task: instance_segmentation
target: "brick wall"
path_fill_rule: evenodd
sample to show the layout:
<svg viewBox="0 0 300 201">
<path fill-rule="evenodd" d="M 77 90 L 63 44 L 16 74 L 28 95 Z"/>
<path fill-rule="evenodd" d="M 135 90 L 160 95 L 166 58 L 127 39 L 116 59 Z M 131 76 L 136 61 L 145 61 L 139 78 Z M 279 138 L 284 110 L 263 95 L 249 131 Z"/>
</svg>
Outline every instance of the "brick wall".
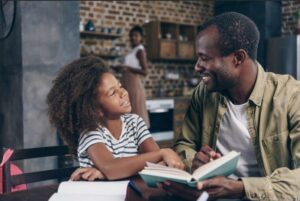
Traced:
<svg viewBox="0 0 300 201">
<path fill-rule="evenodd" d="M 282 0 L 282 35 L 292 35 L 296 34 L 297 16 L 297 12 L 300 11 L 300 1 L 298 0 Z"/>
<path fill-rule="evenodd" d="M 86 24 L 89 19 L 93 21 L 96 27 L 96 31 L 100 31 L 102 27 L 109 28 L 121 28 L 124 37 L 114 40 L 107 40 L 92 38 L 81 38 L 81 52 L 85 52 L 90 53 L 91 51 L 96 54 L 102 51 L 109 51 L 111 47 L 117 45 L 121 47 L 121 53 L 125 53 L 130 49 L 129 44 L 128 32 L 133 25 L 142 25 L 146 22 L 156 20 L 195 25 L 198 25 L 209 18 L 213 15 L 213 1 L 177 1 L 80 1 L 80 17 L 81 23 Z M 181 96 L 186 82 L 193 73 L 194 62 L 153 62 L 149 61 L 149 73 L 144 80 L 145 89 L 148 97 L 167 96 Z M 181 76 L 179 80 L 170 80 L 164 79 L 165 73 L 171 71 L 179 72 Z M 114 62 L 113 59 L 107 59 L 108 64 Z M 188 84 L 187 87 L 192 88 L 193 86 Z"/>
</svg>

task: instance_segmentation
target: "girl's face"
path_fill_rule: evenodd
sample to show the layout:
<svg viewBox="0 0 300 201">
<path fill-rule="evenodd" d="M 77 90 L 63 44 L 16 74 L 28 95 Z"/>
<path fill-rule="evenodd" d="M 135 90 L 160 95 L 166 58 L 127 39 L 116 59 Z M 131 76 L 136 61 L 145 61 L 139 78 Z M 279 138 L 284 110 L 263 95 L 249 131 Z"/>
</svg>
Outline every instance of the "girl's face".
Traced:
<svg viewBox="0 0 300 201">
<path fill-rule="evenodd" d="M 130 39 L 132 46 L 136 46 L 142 43 L 142 37 L 140 33 L 136 31 L 133 31 L 130 35 Z"/>
<path fill-rule="evenodd" d="M 105 73 L 101 76 L 101 80 L 98 87 L 96 99 L 100 106 L 102 112 L 106 119 L 107 118 L 119 118 L 120 115 L 131 112 L 131 106 L 127 91 L 122 87 L 120 83 L 113 74 L 109 73 Z"/>
</svg>

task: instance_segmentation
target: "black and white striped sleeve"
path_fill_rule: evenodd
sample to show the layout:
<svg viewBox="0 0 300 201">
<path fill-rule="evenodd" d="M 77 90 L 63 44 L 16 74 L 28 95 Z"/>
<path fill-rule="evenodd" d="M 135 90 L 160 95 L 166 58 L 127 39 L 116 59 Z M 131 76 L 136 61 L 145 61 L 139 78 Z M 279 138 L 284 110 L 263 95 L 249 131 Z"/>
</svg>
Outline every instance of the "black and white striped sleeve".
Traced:
<svg viewBox="0 0 300 201">
<path fill-rule="evenodd" d="M 152 137 L 148 129 L 146 124 L 143 119 L 139 116 L 137 118 L 136 133 L 136 137 L 138 146 L 142 143 L 147 139 L 151 137 Z"/>
<path fill-rule="evenodd" d="M 105 145 L 105 140 L 103 135 L 104 134 L 99 131 L 91 131 L 86 133 L 80 138 L 79 142 L 78 151 L 79 156 L 82 153 L 86 152 L 89 147 L 94 144 L 99 143 L 104 143 Z"/>
</svg>

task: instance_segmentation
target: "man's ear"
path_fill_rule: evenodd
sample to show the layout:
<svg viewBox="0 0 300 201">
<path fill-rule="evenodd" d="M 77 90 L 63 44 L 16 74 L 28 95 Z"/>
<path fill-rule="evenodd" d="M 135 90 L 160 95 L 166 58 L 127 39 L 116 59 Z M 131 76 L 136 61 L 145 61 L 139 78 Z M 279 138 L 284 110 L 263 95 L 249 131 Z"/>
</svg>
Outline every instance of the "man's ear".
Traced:
<svg viewBox="0 0 300 201">
<path fill-rule="evenodd" d="M 240 49 L 234 52 L 234 64 L 237 66 L 241 65 L 245 60 L 247 57 L 247 53 L 244 49 Z"/>
</svg>

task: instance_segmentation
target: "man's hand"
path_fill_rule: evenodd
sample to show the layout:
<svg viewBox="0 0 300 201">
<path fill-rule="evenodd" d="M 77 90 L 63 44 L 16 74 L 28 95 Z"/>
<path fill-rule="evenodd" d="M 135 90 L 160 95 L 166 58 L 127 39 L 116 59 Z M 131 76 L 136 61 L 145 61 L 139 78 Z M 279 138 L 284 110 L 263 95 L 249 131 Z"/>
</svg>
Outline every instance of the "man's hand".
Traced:
<svg viewBox="0 0 300 201">
<path fill-rule="evenodd" d="M 182 199 L 184 200 L 188 200 L 195 201 L 201 195 L 202 191 L 195 188 L 189 187 L 186 185 L 168 181 L 164 181 L 166 182 L 156 184 L 158 187 L 163 189 L 170 195 L 175 197 L 177 201 L 178 200 Z"/>
<path fill-rule="evenodd" d="M 205 180 L 197 183 L 197 189 L 201 191 L 205 191 L 209 194 L 209 198 L 211 199 L 224 198 L 240 198 L 244 197 L 245 194 L 244 189 L 244 185 L 242 181 L 239 181 L 227 178 L 223 176 L 219 176 L 211 179 Z"/>
<path fill-rule="evenodd" d="M 72 174 L 70 178 L 70 180 L 75 181 L 82 180 L 93 181 L 97 179 L 105 179 L 105 176 L 97 169 L 93 167 L 86 167 L 84 168 L 77 168 Z"/>
<path fill-rule="evenodd" d="M 192 162 L 192 171 L 193 171 L 199 167 L 211 161 L 212 160 L 216 159 L 222 156 L 221 155 L 221 154 L 216 152 L 210 147 L 208 145 L 204 145 L 200 150 L 200 151 L 196 153 Z"/>
<path fill-rule="evenodd" d="M 200 196 L 203 191 L 206 191 L 209 195 L 209 200 L 213 200 L 221 198 L 242 198 L 244 195 L 244 186 L 242 181 L 238 181 L 230 179 L 227 178 L 223 176 L 219 176 L 214 178 L 202 181 L 197 184 L 197 188 L 192 188 L 185 185 L 173 182 L 167 181 L 162 183 L 158 183 L 158 187 L 163 189 L 167 191 L 168 194 L 185 200 L 196 200 Z"/>
</svg>

